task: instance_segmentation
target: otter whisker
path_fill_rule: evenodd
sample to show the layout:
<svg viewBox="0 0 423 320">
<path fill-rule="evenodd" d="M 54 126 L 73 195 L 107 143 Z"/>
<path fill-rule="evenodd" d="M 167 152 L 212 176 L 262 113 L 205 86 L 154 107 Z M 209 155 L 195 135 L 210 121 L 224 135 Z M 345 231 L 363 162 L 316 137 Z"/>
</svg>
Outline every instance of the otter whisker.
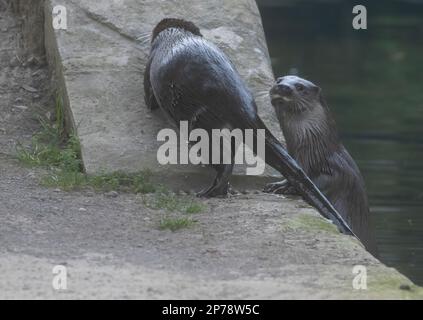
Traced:
<svg viewBox="0 0 423 320">
<path fill-rule="evenodd" d="M 151 35 L 151 34 L 147 32 L 143 33 L 140 33 L 138 37 L 139 38 L 143 38 L 152 36 Z"/>
<path fill-rule="evenodd" d="M 136 38 L 137 41 L 143 41 L 150 40 L 151 38 L 151 36 L 149 35 L 142 35 Z"/>
<path fill-rule="evenodd" d="M 139 41 L 143 41 L 151 38 L 149 37 L 137 37 L 136 40 Z"/>
</svg>

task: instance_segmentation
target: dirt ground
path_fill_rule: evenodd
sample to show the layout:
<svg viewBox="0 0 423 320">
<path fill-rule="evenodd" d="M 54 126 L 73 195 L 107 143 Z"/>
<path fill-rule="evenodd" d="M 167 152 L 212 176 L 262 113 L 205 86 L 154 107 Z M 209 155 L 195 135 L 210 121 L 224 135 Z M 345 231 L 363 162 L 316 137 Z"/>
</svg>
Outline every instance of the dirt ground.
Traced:
<svg viewBox="0 0 423 320">
<path fill-rule="evenodd" d="M 42 56 L 34 56 L 23 50 L 20 22 L 6 8 L 5 3 L 0 1 L 0 236 L 0 298 L 5 299 L 143 298 L 196 299 L 200 298 L 231 299 L 320 298 L 410 297 L 419 289 L 400 290 L 400 285 L 409 284 L 408 280 L 382 265 L 362 249 L 358 242 L 340 234 L 330 225 L 321 229 L 307 223 L 308 218 L 319 219 L 316 213 L 298 199 L 289 201 L 277 196 L 258 194 L 237 195 L 227 199 L 201 200 L 207 208 L 202 212 L 192 216 L 197 221 L 192 227 L 173 232 L 158 229 L 158 222 L 165 212 L 148 208 L 140 195 L 122 193 L 113 195 L 84 190 L 68 192 L 41 187 L 39 182 L 44 170 L 24 167 L 15 158 L 16 143 L 28 143 L 39 127 L 36 115 L 52 112 L 52 87 L 46 63 Z M 368 266 L 370 291 L 352 290 L 352 267 L 358 264 Z M 53 269 L 54 265 L 65 265 L 68 277 L 66 290 L 53 290 Z"/>
</svg>

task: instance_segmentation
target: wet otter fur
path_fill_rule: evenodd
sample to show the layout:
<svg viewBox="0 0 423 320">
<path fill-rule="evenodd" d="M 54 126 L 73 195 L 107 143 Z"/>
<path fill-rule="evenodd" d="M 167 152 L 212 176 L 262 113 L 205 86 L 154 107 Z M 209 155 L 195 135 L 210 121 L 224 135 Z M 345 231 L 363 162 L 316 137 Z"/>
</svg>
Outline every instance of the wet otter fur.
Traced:
<svg viewBox="0 0 423 320">
<path fill-rule="evenodd" d="M 299 164 L 316 185 L 326 196 L 351 227 L 354 233 L 358 236 L 369 252 L 376 254 L 377 252 L 373 229 L 371 225 L 369 207 L 363 178 L 356 164 L 340 140 L 336 124 L 319 87 L 307 80 L 294 76 L 285 76 L 277 79 L 276 83 L 270 90 L 271 101 L 276 110 L 279 121 L 286 140 L 287 149 L 290 154 Z M 288 181 L 284 181 L 268 185 L 264 191 L 285 194 L 294 194 L 298 192 Z"/>
</svg>

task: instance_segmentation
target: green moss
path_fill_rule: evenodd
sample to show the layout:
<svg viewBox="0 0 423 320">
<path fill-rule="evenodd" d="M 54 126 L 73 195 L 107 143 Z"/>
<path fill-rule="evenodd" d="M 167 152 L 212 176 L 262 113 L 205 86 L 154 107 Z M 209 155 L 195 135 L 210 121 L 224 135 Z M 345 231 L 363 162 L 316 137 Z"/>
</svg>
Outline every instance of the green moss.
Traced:
<svg viewBox="0 0 423 320">
<path fill-rule="evenodd" d="M 373 296 L 390 298 L 403 299 L 423 299 L 423 288 L 415 285 L 408 279 L 402 275 L 398 273 L 382 272 L 372 272 L 372 268 L 368 273 L 368 295 Z"/>
<path fill-rule="evenodd" d="M 320 217 L 309 214 L 297 214 L 292 218 L 290 218 L 283 221 L 282 228 L 289 230 L 303 230 L 318 231 L 322 231 L 337 234 L 339 233 L 335 225 L 332 224 Z"/>
</svg>

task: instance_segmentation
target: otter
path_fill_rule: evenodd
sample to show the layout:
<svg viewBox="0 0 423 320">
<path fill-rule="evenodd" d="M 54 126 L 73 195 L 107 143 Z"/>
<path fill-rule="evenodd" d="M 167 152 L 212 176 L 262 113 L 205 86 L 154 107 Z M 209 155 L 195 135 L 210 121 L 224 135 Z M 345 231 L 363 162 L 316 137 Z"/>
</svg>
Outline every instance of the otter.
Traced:
<svg viewBox="0 0 423 320">
<path fill-rule="evenodd" d="M 200 128 L 209 132 L 213 129 L 227 128 L 230 130 L 238 128 L 242 130 L 252 129 L 256 135 L 259 128 L 265 130 L 265 161 L 288 179 L 311 205 L 315 206 L 323 216 L 333 221 L 343 233 L 353 235 L 352 231 L 342 217 L 308 177 L 279 141 L 273 136 L 259 117 L 253 96 L 228 58 L 217 46 L 204 39 L 199 29 L 194 23 L 180 19 L 166 18 L 158 23 L 152 33 L 151 48 L 144 75 L 145 102 L 150 109 L 160 108 L 177 127 L 181 121 L 188 121 L 190 130 Z M 215 178 L 210 187 L 199 193 L 199 196 L 210 197 L 223 196 L 227 194 L 229 187 L 229 181 L 233 167 L 233 163 L 212 165 L 216 172 Z"/>
<path fill-rule="evenodd" d="M 274 107 L 286 140 L 288 152 L 298 163 L 315 184 L 332 203 L 364 245 L 369 252 L 376 254 L 377 250 L 373 231 L 371 227 L 369 207 L 363 178 L 356 164 L 340 140 L 334 118 L 321 92 L 321 88 L 309 81 L 295 76 L 285 76 L 277 79 L 275 84 L 270 91 L 271 102 Z M 296 186 L 286 180 L 267 185 L 264 191 L 284 194 L 297 194 Z"/>
</svg>

